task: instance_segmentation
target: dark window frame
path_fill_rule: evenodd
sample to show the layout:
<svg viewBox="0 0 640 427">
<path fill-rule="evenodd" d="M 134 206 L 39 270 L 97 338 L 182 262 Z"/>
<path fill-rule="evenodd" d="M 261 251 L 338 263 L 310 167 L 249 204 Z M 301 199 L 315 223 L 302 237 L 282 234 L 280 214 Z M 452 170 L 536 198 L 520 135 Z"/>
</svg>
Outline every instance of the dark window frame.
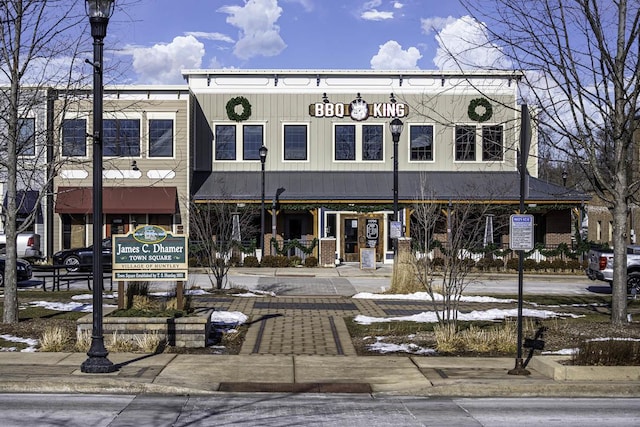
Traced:
<svg viewBox="0 0 640 427">
<path fill-rule="evenodd" d="M 141 119 L 137 118 L 119 118 L 115 119 L 103 119 L 103 155 L 106 157 L 140 157 L 141 148 Z"/>
<path fill-rule="evenodd" d="M 384 125 L 380 124 L 371 124 L 369 125 L 362 125 L 362 161 L 384 161 Z"/>
<path fill-rule="evenodd" d="M 339 124 L 334 126 L 334 161 L 356 161 L 356 125 L 350 124 Z"/>
<path fill-rule="evenodd" d="M 476 127 L 471 125 L 457 125 L 455 128 L 455 161 L 476 161 Z"/>
<path fill-rule="evenodd" d="M 264 125 L 258 124 L 247 124 L 242 126 L 242 138 L 243 160 L 247 161 L 260 160 L 259 151 L 260 147 L 264 144 Z M 254 141 L 248 137 L 247 131 L 252 129 L 260 129 L 259 138 Z"/>
<path fill-rule="evenodd" d="M 174 157 L 174 145 L 175 147 L 174 128 L 175 124 L 173 119 L 161 118 L 150 118 L 148 121 L 148 158 L 170 158 Z M 160 128 L 154 128 L 154 124 L 160 125 Z"/>
<path fill-rule="evenodd" d="M 409 157 L 410 161 L 434 161 L 434 125 L 412 125 L 409 126 L 409 145 L 410 155 Z M 423 131 L 429 129 L 427 138 L 431 140 L 423 142 L 425 134 Z"/>
<path fill-rule="evenodd" d="M 309 126 L 306 124 L 285 124 L 283 127 L 283 143 L 284 161 L 308 161 Z M 295 131 L 299 131 L 303 130 L 305 131 L 298 135 L 292 133 Z M 299 137 L 303 135 L 303 139 Z M 294 140 L 290 139 L 292 138 L 297 138 Z"/>
<path fill-rule="evenodd" d="M 36 154 L 36 143 L 35 139 L 36 129 L 36 119 L 32 117 L 18 118 L 17 141 L 17 151 L 19 156 L 30 157 L 34 157 Z"/>
<path fill-rule="evenodd" d="M 72 119 L 64 119 L 62 122 L 62 155 L 66 157 L 87 157 L 87 119 L 83 118 L 74 118 Z M 67 125 L 71 125 L 68 128 Z"/>
<path fill-rule="evenodd" d="M 214 130 L 214 157 L 216 161 L 235 161 L 237 158 L 236 144 L 237 136 L 237 126 L 234 124 L 216 124 Z M 231 135 L 221 132 L 226 130 L 230 132 Z"/>
<path fill-rule="evenodd" d="M 482 161 L 504 161 L 504 130 L 502 125 L 486 125 L 482 127 Z"/>
</svg>

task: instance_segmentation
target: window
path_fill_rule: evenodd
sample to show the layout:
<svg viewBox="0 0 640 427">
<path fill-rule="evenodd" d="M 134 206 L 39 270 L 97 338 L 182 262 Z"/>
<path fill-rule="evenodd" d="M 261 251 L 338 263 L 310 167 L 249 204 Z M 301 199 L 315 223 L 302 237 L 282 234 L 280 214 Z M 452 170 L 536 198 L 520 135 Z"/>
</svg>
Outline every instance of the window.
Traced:
<svg viewBox="0 0 640 427">
<path fill-rule="evenodd" d="M 409 130 L 410 146 L 410 160 L 415 161 L 431 161 L 434 159 L 433 154 L 433 125 L 420 125 L 418 126 L 410 126 Z"/>
<path fill-rule="evenodd" d="M 284 160 L 291 160 L 296 161 L 303 160 L 307 160 L 307 125 L 284 125 Z"/>
<path fill-rule="evenodd" d="M 356 156 L 355 149 L 356 151 L 356 138 L 355 133 L 356 129 L 355 125 L 335 125 L 335 160 L 355 160 Z"/>
<path fill-rule="evenodd" d="M 65 119 L 62 123 L 62 155 L 70 157 L 83 157 L 87 155 L 86 150 L 86 142 L 87 138 L 86 125 L 86 119 Z"/>
<path fill-rule="evenodd" d="M 455 161 L 474 161 L 476 157 L 475 152 L 476 129 L 475 126 L 456 126 L 455 133 Z"/>
<path fill-rule="evenodd" d="M 140 157 L 140 119 L 107 119 L 103 121 L 103 155 L 109 157 L 116 157 L 120 156 L 129 157 Z"/>
<path fill-rule="evenodd" d="M 21 118 L 18 122 L 17 149 L 18 155 L 25 156 L 35 156 L 35 118 Z"/>
<path fill-rule="evenodd" d="M 236 125 L 215 125 L 215 160 L 236 160 Z"/>
<path fill-rule="evenodd" d="M 259 151 L 260 148 L 263 144 L 263 125 L 243 125 L 243 160 L 260 160 Z"/>
<path fill-rule="evenodd" d="M 150 119 L 148 123 L 149 127 L 149 148 L 148 157 L 173 157 L 173 148 L 174 144 L 173 131 L 174 124 L 172 119 Z"/>
<path fill-rule="evenodd" d="M 383 125 L 363 125 L 362 129 L 363 131 L 363 148 L 362 156 L 363 160 L 382 160 L 383 144 Z"/>
<path fill-rule="evenodd" d="M 494 125 L 492 126 L 483 126 L 482 129 L 482 161 L 503 161 L 503 130 L 501 125 Z"/>
</svg>

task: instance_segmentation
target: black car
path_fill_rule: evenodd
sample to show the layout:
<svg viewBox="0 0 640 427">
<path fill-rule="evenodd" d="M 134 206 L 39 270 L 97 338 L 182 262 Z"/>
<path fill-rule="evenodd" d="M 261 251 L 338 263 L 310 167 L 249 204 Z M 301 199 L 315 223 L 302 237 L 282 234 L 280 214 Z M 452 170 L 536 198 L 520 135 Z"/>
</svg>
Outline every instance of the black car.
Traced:
<svg viewBox="0 0 640 427">
<path fill-rule="evenodd" d="M 93 246 L 88 246 L 90 247 L 68 249 L 57 252 L 53 255 L 53 261 L 54 265 L 64 265 L 68 271 L 91 270 L 93 261 Z M 102 239 L 102 262 L 105 269 L 111 269 L 112 255 L 111 238 Z"/>
<path fill-rule="evenodd" d="M 17 281 L 20 282 L 32 279 L 32 268 L 31 264 L 27 261 L 22 259 L 17 259 Z M 0 257 L 0 287 L 4 287 L 5 261 L 6 263 L 5 257 Z"/>
</svg>

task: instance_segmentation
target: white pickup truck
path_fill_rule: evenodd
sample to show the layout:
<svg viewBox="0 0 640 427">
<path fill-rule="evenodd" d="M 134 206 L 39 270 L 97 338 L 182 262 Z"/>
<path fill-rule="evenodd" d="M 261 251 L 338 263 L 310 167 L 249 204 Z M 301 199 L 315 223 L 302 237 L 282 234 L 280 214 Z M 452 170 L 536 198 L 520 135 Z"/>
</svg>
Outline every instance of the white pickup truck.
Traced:
<svg viewBox="0 0 640 427">
<path fill-rule="evenodd" d="M 22 233 L 18 234 L 16 243 L 17 245 L 17 255 L 19 258 L 30 259 L 38 259 L 42 258 L 42 255 L 40 247 L 40 235 L 33 233 Z M 6 235 L 0 233 L 0 254 L 4 254 L 6 245 Z"/>
<path fill-rule="evenodd" d="M 587 276 L 592 280 L 598 280 L 606 282 L 611 286 L 613 281 L 613 263 L 614 255 L 613 250 L 591 249 L 588 254 L 588 259 L 589 263 L 586 272 Z M 627 289 L 629 294 L 640 294 L 640 245 L 627 245 Z"/>
</svg>

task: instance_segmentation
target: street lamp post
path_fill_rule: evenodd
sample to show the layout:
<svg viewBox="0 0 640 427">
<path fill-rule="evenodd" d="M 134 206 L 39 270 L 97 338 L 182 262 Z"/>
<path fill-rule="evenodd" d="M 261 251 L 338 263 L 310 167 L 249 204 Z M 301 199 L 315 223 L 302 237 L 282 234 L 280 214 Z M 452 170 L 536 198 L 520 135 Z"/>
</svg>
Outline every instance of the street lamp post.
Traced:
<svg viewBox="0 0 640 427">
<path fill-rule="evenodd" d="M 260 248 L 264 257 L 265 243 L 264 245 L 265 227 L 265 164 L 268 151 L 267 147 L 264 145 L 262 145 L 259 150 L 259 155 L 261 163 L 261 225 L 260 244 Z"/>
<path fill-rule="evenodd" d="M 86 0 L 85 6 L 90 23 L 93 40 L 93 62 L 88 61 L 93 67 L 93 197 L 93 322 L 91 347 L 87 353 L 88 357 L 81 365 L 81 371 L 85 373 L 107 373 L 116 371 L 117 367 L 107 358 L 108 352 L 104 345 L 102 295 L 103 289 L 102 242 L 102 194 L 103 114 L 103 41 L 105 37 L 108 23 L 113 12 L 115 0 Z"/>
<path fill-rule="evenodd" d="M 393 207 L 394 213 L 393 220 L 397 222 L 399 220 L 398 209 L 398 145 L 400 136 L 403 130 L 403 123 L 399 118 L 394 118 L 390 123 L 390 128 L 392 136 L 394 149 L 393 150 Z M 394 252 L 397 252 L 397 242 L 394 246 Z M 402 226 L 399 230 L 402 236 Z"/>
</svg>

